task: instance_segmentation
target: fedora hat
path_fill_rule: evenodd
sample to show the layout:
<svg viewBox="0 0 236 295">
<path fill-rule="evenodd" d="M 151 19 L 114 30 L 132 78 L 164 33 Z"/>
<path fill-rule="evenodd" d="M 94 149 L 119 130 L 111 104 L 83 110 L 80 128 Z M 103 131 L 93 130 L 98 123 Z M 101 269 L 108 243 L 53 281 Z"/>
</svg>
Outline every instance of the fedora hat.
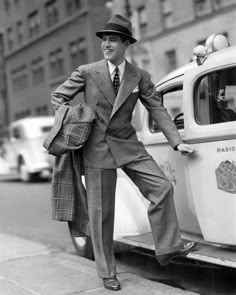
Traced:
<svg viewBox="0 0 236 295">
<path fill-rule="evenodd" d="M 125 17 L 121 15 L 117 14 L 114 14 L 107 23 L 104 30 L 101 30 L 95 33 L 99 38 L 102 38 L 104 34 L 114 33 L 117 34 L 121 35 L 130 40 L 131 43 L 135 43 L 137 41 L 132 35 L 132 25 L 130 21 Z"/>
</svg>

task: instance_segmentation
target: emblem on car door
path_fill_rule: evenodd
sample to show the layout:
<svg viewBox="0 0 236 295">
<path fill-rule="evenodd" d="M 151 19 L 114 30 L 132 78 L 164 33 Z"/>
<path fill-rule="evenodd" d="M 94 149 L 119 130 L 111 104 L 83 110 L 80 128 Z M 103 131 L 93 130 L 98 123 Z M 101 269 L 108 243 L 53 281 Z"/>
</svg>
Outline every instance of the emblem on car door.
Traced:
<svg viewBox="0 0 236 295">
<path fill-rule="evenodd" d="M 218 188 L 224 191 L 231 193 L 236 193 L 236 162 L 228 160 L 224 161 L 222 161 L 217 169 L 215 170 L 217 183 Z"/>
</svg>

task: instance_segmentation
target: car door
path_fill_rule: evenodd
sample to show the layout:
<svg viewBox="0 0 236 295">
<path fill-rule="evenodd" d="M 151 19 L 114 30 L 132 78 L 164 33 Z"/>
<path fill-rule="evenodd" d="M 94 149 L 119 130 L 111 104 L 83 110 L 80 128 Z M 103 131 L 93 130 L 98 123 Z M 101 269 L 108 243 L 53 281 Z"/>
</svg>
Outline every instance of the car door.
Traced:
<svg viewBox="0 0 236 295">
<path fill-rule="evenodd" d="M 186 169 L 186 157 L 182 156 L 179 152 L 174 151 L 163 134 L 155 123 L 150 117 L 146 111 L 145 115 L 145 119 L 143 127 L 143 142 L 147 150 L 153 157 L 167 177 L 172 183 L 174 187 L 174 198 L 179 222 L 182 231 L 200 234 L 200 229 L 198 223 L 194 206 L 191 196 L 187 190 L 188 184 L 186 181 L 186 175 L 188 172 Z M 166 108 L 174 122 L 182 138 L 185 139 L 185 128 L 184 130 L 185 121 L 183 111 L 183 76 L 182 76 L 162 84 L 162 86 L 157 89 L 160 93 L 162 97 L 164 107 Z"/>
<path fill-rule="evenodd" d="M 189 157 L 187 160 L 188 173 L 187 180 L 190 185 L 192 195 L 198 219 L 204 239 L 209 242 L 236 245 L 236 228 L 232 225 L 235 223 L 236 205 L 236 126 L 236 58 L 233 57 L 204 64 L 194 71 L 190 71 L 186 73 L 184 83 L 184 95 L 185 107 L 184 112 L 188 114 L 188 120 L 185 121 L 185 140 L 196 148 L 197 152 L 194 157 Z"/>
</svg>

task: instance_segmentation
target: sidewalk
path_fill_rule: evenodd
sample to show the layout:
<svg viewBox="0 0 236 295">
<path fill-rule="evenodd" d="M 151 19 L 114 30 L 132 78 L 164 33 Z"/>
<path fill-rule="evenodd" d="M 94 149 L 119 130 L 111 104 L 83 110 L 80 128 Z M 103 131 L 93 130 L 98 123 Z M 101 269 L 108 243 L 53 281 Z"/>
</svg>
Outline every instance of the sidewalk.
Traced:
<svg viewBox="0 0 236 295">
<path fill-rule="evenodd" d="M 102 294 L 113 294 L 115 292 L 104 289 L 102 282 L 97 276 L 94 262 L 75 255 L 59 252 L 52 252 L 44 245 L 33 242 L 16 237 L 4 234 L 0 234 L 0 295 L 57 295 Z M 159 283 L 153 282 L 132 274 L 118 269 L 118 277 L 121 283 L 122 287 L 121 291 L 117 291 L 115 294 L 124 295 L 194 295 L 194 293 L 175 288 Z"/>
</svg>

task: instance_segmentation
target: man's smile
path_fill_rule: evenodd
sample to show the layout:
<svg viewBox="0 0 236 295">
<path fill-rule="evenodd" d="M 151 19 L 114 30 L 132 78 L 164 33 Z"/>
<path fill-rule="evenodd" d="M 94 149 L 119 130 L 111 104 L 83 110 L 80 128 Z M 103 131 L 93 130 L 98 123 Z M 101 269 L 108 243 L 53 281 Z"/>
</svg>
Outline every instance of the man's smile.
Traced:
<svg viewBox="0 0 236 295">
<path fill-rule="evenodd" d="M 104 49 L 104 52 L 108 52 L 109 53 L 114 51 L 111 49 Z"/>
</svg>

